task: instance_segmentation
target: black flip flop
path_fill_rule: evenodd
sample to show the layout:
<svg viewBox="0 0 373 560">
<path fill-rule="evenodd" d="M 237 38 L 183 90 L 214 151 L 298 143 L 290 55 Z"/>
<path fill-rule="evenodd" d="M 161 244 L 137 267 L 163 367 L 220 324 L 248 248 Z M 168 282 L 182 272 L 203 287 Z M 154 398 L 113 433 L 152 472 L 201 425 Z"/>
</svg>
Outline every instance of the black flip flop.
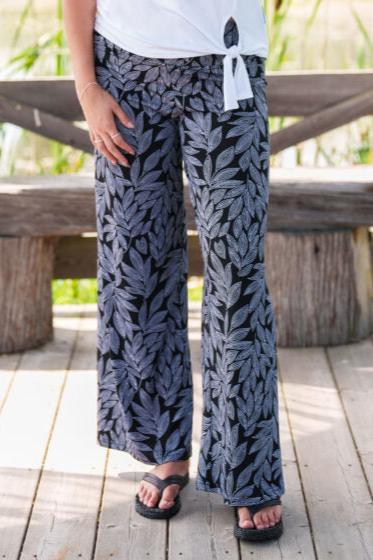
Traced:
<svg viewBox="0 0 373 560">
<path fill-rule="evenodd" d="M 235 508 L 236 514 L 236 522 L 234 528 L 234 535 L 238 538 L 250 541 L 261 541 L 279 538 L 283 531 L 283 527 L 282 518 L 273 526 L 264 529 L 248 528 L 243 528 L 239 526 L 239 517 L 237 508 Z M 276 498 L 257 505 L 247 506 L 252 517 L 259 511 L 265 507 L 276 505 L 281 505 L 281 498 Z"/>
<path fill-rule="evenodd" d="M 174 504 L 168 508 L 150 507 L 144 504 L 140 499 L 137 493 L 135 497 L 135 508 L 137 512 L 145 517 L 155 519 L 168 519 L 177 513 L 181 508 L 180 492 L 189 481 L 189 473 L 182 475 L 174 474 L 162 479 L 153 473 L 147 472 L 142 479 L 150 482 L 156 486 L 161 492 L 162 497 L 163 490 L 168 486 L 172 484 L 176 484 L 180 485 L 180 490 L 174 499 Z"/>
</svg>

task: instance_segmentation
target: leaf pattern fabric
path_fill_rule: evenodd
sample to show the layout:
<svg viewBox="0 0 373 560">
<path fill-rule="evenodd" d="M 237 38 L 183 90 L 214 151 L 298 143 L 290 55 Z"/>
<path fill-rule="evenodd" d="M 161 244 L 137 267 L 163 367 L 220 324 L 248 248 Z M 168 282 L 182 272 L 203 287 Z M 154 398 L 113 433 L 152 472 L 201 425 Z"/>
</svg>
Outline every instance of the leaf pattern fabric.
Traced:
<svg viewBox="0 0 373 560">
<path fill-rule="evenodd" d="M 97 228 L 98 330 L 97 339 L 98 401 L 97 440 L 101 446 L 126 451 L 142 463 L 155 464 L 190 458 L 192 451 L 193 389 L 188 329 L 187 277 L 188 273 L 187 240 L 182 173 L 184 165 L 202 253 L 204 274 L 202 317 L 201 364 L 203 379 L 203 414 L 196 489 L 221 494 L 226 505 L 253 505 L 281 496 L 285 491 L 279 437 L 277 376 L 276 325 L 272 301 L 266 282 L 264 253 L 269 191 L 269 138 L 266 94 L 265 59 L 255 55 L 243 55 L 255 97 L 239 101 L 239 109 L 223 111 L 223 55 L 215 54 L 187 58 L 159 59 L 145 57 L 124 50 L 94 30 L 94 55 L 97 81 L 114 97 L 135 124 L 135 129 L 126 128 L 116 116 L 116 126 L 126 141 L 136 149 L 134 156 L 125 152 L 131 166 L 114 165 L 95 149 L 95 185 Z M 227 47 L 237 42 L 238 32 L 234 20 L 225 26 L 224 39 Z"/>
</svg>

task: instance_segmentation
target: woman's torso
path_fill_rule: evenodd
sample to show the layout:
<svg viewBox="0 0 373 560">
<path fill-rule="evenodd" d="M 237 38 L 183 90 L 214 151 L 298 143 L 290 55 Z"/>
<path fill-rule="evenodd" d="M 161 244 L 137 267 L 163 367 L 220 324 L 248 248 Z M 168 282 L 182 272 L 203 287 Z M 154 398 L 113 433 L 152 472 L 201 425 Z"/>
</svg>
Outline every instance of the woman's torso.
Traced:
<svg viewBox="0 0 373 560">
<path fill-rule="evenodd" d="M 97 0 L 97 10 L 94 28 L 114 43 L 127 50 L 144 56 L 161 58 L 197 56 L 213 53 L 226 55 L 227 51 L 224 41 L 224 29 L 229 18 L 233 17 L 236 21 L 239 33 L 239 42 L 238 46 L 240 54 L 255 54 L 267 58 L 268 48 L 266 22 L 261 0 Z"/>
</svg>

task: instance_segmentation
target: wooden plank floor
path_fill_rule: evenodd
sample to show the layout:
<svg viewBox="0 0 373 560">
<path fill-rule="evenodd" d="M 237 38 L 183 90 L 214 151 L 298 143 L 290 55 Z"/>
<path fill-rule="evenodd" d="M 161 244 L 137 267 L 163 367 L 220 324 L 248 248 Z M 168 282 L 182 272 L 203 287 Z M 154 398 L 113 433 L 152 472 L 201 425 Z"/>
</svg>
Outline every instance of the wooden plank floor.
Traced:
<svg viewBox="0 0 373 560">
<path fill-rule="evenodd" d="M 201 418 L 200 325 L 199 307 L 190 304 L 189 335 L 192 352 L 195 391 L 192 481 L 183 491 L 182 511 L 170 521 L 144 519 L 134 511 L 133 497 L 144 471 L 151 468 L 131 458 L 128 454 L 100 447 L 96 442 L 96 306 L 54 306 L 55 339 L 41 348 L 23 353 L 0 355 L 0 559 L 13 560 L 200 560 L 257 560 L 304 559 L 373 560 L 373 336 L 361 342 L 337 347 L 300 349 L 279 348 L 279 375 L 281 440 L 286 489 L 283 502 L 284 535 L 277 541 L 259 544 L 240 543 L 233 535 L 234 509 L 224 505 L 220 495 L 195 490 L 193 482 L 196 472 Z"/>
</svg>

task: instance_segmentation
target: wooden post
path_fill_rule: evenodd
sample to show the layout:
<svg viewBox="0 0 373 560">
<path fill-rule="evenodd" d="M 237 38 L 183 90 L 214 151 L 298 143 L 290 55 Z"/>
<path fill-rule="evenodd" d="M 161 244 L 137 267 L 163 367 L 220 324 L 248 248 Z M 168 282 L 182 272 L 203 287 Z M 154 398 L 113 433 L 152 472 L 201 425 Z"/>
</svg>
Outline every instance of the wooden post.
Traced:
<svg viewBox="0 0 373 560">
<path fill-rule="evenodd" d="M 2 316 L 0 323 L 0 352 L 7 353 L 22 351 L 39 346 L 53 338 L 51 283 L 53 275 L 54 247 L 58 238 L 50 236 L 30 237 L 12 237 L 0 236 L 0 264 L 1 268 L 0 281 L 0 307 Z"/>
<path fill-rule="evenodd" d="M 331 231 L 310 231 L 268 232 L 266 243 L 266 275 L 274 306 L 277 322 L 278 342 L 279 346 L 296 347 L 343 344 L 360 340 L 373 332 L 373 268 L 370 256 L 369 230 L 365 227 L 348 228 Z"/>
</svg>

